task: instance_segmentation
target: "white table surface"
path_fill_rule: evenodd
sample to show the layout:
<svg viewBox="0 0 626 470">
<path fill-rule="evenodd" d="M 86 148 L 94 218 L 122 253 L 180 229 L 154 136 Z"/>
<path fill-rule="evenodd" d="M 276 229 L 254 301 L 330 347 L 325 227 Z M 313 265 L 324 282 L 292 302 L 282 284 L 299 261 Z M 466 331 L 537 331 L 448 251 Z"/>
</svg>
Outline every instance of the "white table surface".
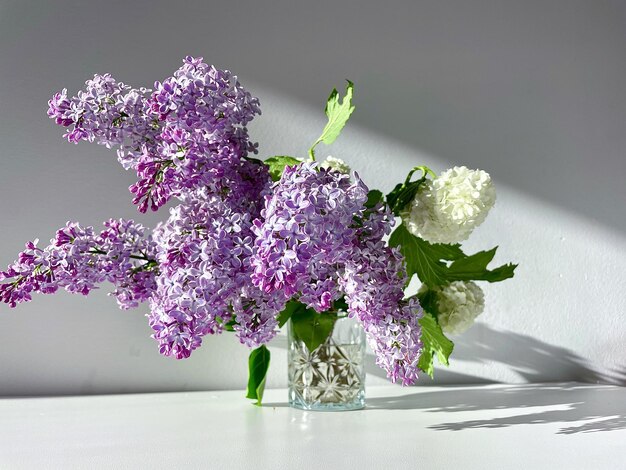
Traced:
<svg viewBox="0 0 626 470">
<path fill-rule="evenodd" d="M 367 390 L 368 404 L 365 410 L 346 412 L 305 412 L 286 407 L 286 390 L 267 390 L 263 407 L 252 406 L 241 391 L 148 394 L 44 398 L 0 398 L 0 469 L 84 468 L 89 469 L 194 469 L 199 468 L 222 469 L 452 469 L 626 469 L 626 387 L 570 384 L 499 385 L 450 387 L 372 387 Z"/>
</svg>

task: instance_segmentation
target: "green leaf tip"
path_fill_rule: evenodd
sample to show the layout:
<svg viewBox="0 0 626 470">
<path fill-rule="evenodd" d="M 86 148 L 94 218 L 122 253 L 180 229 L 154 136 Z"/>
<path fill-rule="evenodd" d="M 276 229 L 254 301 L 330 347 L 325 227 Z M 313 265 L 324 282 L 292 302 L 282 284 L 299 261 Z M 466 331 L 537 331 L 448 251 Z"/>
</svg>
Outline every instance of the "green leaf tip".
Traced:
<svg viewBox="0 0 626 470">
<path fill-rule="evenodd" d="M 270 362 L 270 353 L 265 345 L 261 345 L 261 346 L 251 351 L 249 358 L 249 378 L 247 388 L 247 393 L 246 398 L 258 400 L 255 405 L 260 406 L 262 403 L 266 380 Z"/>
<path fill-rule="evenodd" d="M 325 109 L 325 113 L 328 118 L 328 121 L 321 134 L 309 150 L 309 155 L 311 160 L 315 160 L 315 147 L 322 142 L 327 145 L 332 144 L 336 139 L 349 119 L 355 108 L 352 102 L 354 86 L 353 82 L 347 79 L 346 93 L 344 97 L 340 100 L 339 94 L 337 90 L 333 89 L 327 101 Z"/>
</svg>

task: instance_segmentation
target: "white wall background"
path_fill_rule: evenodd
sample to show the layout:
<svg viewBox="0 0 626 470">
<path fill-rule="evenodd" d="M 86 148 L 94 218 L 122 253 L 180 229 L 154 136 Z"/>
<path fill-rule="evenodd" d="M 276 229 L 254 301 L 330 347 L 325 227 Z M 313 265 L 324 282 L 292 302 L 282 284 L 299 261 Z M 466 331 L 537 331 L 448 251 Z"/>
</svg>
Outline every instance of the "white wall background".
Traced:
<svg viewBox="0 0 626 470">
<path fill-rule="evenodd" d="M 458 163 L 490 171 L 498 188 L 498 206 L 469 242 L 470 251 L 500 245 L 496 262 L 519 261 L 516 278 L 501 284 L 484 285 L 488 306 L 478 325 L 456 340 L 457 349 L 450 368 L 437 371 L 440 382 L 587 380 L 626 383 L 626 290 L 624 273 L 626 262 L 626 92 L 623 85 L 626 72 L 626 3 L 615 0 L 447 1 L 336 2 L 253 1 L 225 2 L 155 0 L 148 2 L 108 1 L 0 1 L 0 264 L 7 265 L 29 238 L 49 239 L 68 218 L 95 225 L 110 217 L 133 217 L 151 225 L 163 215 L 137 215 L 127 189 L 134 176 L 122 170 L 111 151 L 84 143 L 75 147 L 63 141 L 60 129 L 45 117 L 47 99 L 60 87 L 75 91 L 95 72 L 107 72 L 138 87 L 169 76 L 185 54 L 201 55 L 210 62 L 238 73 L 243 84 L 261 99 L 264 114 L 250 127 L 263 155 L 281 154 L 303 155 L 324 124 L 323 105 L 329 90 L 347 78 L 355 81 L 357 110 L 345 132 L 329 152 L 348 161 L 372 187 L 388 190 L 413 166 L 424 163 L 439 171 Z M 177 361 L 159 356 L 142 311 L 120 312 L 104 289 L 86 298 L 67 294 L 42 296 L 13 310 L 0 304 L 0 395 L 67 394 L 167 390 L 242 388 L 245 384 L 247 351 L 230 336 L 210 338 L 189 360 Z M 286 385 L 285 339 L 280 336 L 273 344 L 270 386 Z M 383 379 L 370 357 L 370 384 Z"/>
</svg>

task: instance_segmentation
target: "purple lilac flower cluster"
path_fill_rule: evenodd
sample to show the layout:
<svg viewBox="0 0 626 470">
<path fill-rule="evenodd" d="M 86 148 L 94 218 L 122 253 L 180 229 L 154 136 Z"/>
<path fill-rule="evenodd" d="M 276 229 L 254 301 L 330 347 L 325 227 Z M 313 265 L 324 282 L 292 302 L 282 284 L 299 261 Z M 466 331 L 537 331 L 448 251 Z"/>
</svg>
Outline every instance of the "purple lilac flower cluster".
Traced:
<svg viewBox="0 0 626 470">
<path fill-rule="evenodd" d="M 217 190 L 227 190 L 223 177 L 250 152 L 256 152 L 256 145 L 249 141 L 246 126 L 260 111 L 259 102 L 246 91 L 229 71 L 220 70 L 203 62 L 201 58 L 186 57 L 182 67 L 161 83 L 156 81 L 154 92 L 144 88 L 133 89 L 107 75 L 97 75 L 86 83 L 86 89 L 74 97 L 68 98 L 66 89 L 58 93 L 49 101 L 48 115 L 58 124 L 69 129 L 65 135 L 70 142 L 89 141 L 118 148 L 118 157 L 124 168 L 137 171 L 138 181 L 129 188 L 135 196 L 133 201 L 143 213 L 149 208 L 155 211 L 170 199 L 203 186 L 212 186 Z"/>
<path fill-rule="evenodd" d="M 296 299 L 319 312 L 331 309 L 334 302 L 345 296 L 349 315 L 361 321 L 379 364 L 393 381 L 409 384 L 417 379 L 417 364 L 421 351 L 419 317 L 423 314 L 417 300 L 402 300 L 406 276 L 403 257 L 382 240 L 395 222 L 386 206 L 365 207 L 369 190 L 355 173 L 353 183 L 348 175 L 309 162 L 286 168 L 279 182 L 272 184 L 266 164 L 246 157 L 257 148 L 251 143 L 245 126 L 260 112 L 258 100 L 250 95 L 230 72 L 219 70 L 189 56 L 171 78 L 155 83 L 155 90 L 133 89 L 107 75 L 96 75 L 78 95 L 69 99 L 65 89 L 50 100 L 48 115 L 66 129 L 69 142 L 91 141 L 116 149 L 123 167 L 137 171 L 138 181 L 130 187 L 140 211 L 156 210 L 174 196 L 180 200 L 166 221 L 158 225 L 149 237 L 142 226 L 126 220 L 109 220 L 101 232 L 69 222 L 43 250 L 35 242 L 29 242 L 17 261 L 0 274 L 0 300 L 11 305 L 30 300 L 33 292 L 52 293 L 59 289 L 86 294 L 106 280 L 115 286 L 114 294 L 121 308 L 131 308 L 146 300 L 150 303 L 149 323 L 164 355 L 185 358 L 201 345 L 203 336 L 233 329 L 242 343 L 252 348 L 269 341 L 277 332 L 277 317 L 289 299 Z"/>
<path fill-rule="evenodd" d="M 187 358 L 205 334 L 220 332 L 229 321 L 244 344 L 254 346 L 268 341 L 276 332 L 276 314 L 283 308 L 285 301 L 282 296 L 265 294 L 249 282 L 251 267 L 249 261 L 252 248 L 251 220 L 259 216 L 271 180 L 266 165 L 245 157 L 250 152 L 256 152 L 256 145 L 249 141 L 246 125 L 260 110 L 258 99 L 251 96 L 230 72 L 217 69 L 204 63 L 201 58 L 186 57 L 181 68 L 163 82 L 156 82 L 154 90 L 130 88 L 107 75 L 96 75 L 76 97 L 68 99 L 66 89 L 55 95 L 49 103 L 49 116 L 68 129 L 66 136 L 71 143 L 86 140 L 118 148 L 118 157 L 124 168 L 137 170 L 138 180 L 130 189 L 141 211 L 156 210 L 174 195 L 183 202 L 173 209 L 167 222 L 159 226 L 152 235 L 156 248 L 155 263 L 159 264 L 160 273 L 149 296 L 151 305 L 150 322 L 164 354 Z"/>
<path fill-rule="evenodd" d="M 377 363 L 386 370 L 391 381 L 401 380 L 404 385 L 414 383 L 417 378 L 418 362 L 422 347 L 420 339 L 421 331 L 418 321 L 422 311 L 417 300 L 403 301 L 403 288 L 407 279 L 402 257 L 399 252 L 386 246 L 382 239 L 390 230 L 393 224 L 393 216 L 380 204 L 371 209 L 366 209 L 367 189 L 355 173 L 356 182 L 352 184 L 349 177 L 338 172 L 318 168 L 316 163 L 306 163 L 286 169 L 281 180 L 267 197 L 262 219 L 255 220 L 256 251 L 252 254 L 254 270 L 252 282 L 267 293 L 282 292 L 285 298 L 297 297 L 299 301 L 320 312 L 329 309 L 333 301 L 345 294 L 350 316 L 355 316 L 363 323 L 369 341 L 377 357 Z"/>
<path fill-rule="evenodd" d="M 146 236 L 144 227 L 129 220 L 119 219 L 105 222 L 103 231 L 96 233 L 92 227 L 81 227 L 78 223 L 70 222 L 63 228 L 57 231 L 56 236 L 47 247 L 41 248 L 37 247 L 38 241 L 27 242 L 25 251 L 20 253 L 17 260 L 4 271 L 0 272 L 0 281 L 6 281 L 0 285 L 0 299 L 14 307 L 17 303 L 31 300 L 31 293 L 51 294 L 62 288 L 70 292 L 86 295 L 100 283 L 107 281 L 115 284 L 116 290 L 112 293 L 116 298 L 120 307 L 126 309 L 133 307 L 148 299 L 156 287 L 155 275 L 157 266 L 154 261 L 156 245 Z"/>
</svg>

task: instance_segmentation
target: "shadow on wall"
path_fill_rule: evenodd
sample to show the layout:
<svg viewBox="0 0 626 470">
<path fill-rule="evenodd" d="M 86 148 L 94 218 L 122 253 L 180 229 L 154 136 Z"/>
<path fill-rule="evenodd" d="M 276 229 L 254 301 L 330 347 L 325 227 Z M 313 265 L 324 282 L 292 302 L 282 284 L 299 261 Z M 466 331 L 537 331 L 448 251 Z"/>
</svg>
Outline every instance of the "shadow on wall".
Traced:
<svg viewBox="0 0 626 470">
<path fill-rule="evenodd" d="M 370 398 L 367 402 L 367 408 L 389 410 L 418 409 L 433 413 L 445 412 L 447 417 L 459 412 L 478 412 L 480 419 L 443 423 L 430 426 L 431 429 L 446 431 L 458 431 L 468 429 L 491 428 L 502 428 L 522 424 L 568 423 L 572 425 L 561 427 L 557 434 L 569 434 L 619 430 L 626 429 L 626 414 L 622 411 L 616 412 L 618 402 L 624 398 L 624 388 L 616 387 L 594 387 L 575 385 L 545 385 L 536 386 L 524 385 L 493 389 L 483 387 L 474 389 L 470 388 L 440 390 L 416 393 L 400 397 L 380 398 Z M 523 413 L 532 407 L 549 407 L 552 409 Z M 497 411 L 498 416 L 490 418 L 484 417 L 490 411 Z M 502 410 L 510 410 L 515 412 L 510 416 L 502 416 Z"/>
<path fill-rule="evenodd" d="M 484 324 L 478 323 L 471 328 L 467 333 L 455 339 L 455 353 L 458 361 L 476 362 L 480 363 L 489 362 L 501 363 L 507 366 L 528 382 L 543 382 L 548 375 L 551 381 L 575 381 L 591 383 L 610 383 L 620 385 L 626 385 L 626 368 L 606 373 L 599 372 L 591 368 L 587 360 L 573 352 L 563 347 L 551 345 L 530 336 L 508 331 L 498 331 Z"/>
<path fill-rule="evenodd" d="M 494 383 L 494 380 L 453 372 L 455 364 L 464 362 L 475 363 L 495 363 L 503 365 L 517 374 L 526 382 L 545 382 L 547 376 L 552 381 L 574 381 L 590 383 L 608 383 L 626 386 L 626 368 L 606 373 L 601 373 L 590 368 L 586 360 L 573 352 L 563 347 L 550 345 L 530 336 L 507 331 L 499 331 L 478 322 L 468 332 L 454 339 L 455 349 L 450 370 L 440 366 L 435 372 L 435 380 L 431 381 L 427 379 L 420 381 L 419 385 Z M 375 376 L 385 378 L 387 374 L 370 360 L 366 365 L 366 372 Z"/>
</svg>

